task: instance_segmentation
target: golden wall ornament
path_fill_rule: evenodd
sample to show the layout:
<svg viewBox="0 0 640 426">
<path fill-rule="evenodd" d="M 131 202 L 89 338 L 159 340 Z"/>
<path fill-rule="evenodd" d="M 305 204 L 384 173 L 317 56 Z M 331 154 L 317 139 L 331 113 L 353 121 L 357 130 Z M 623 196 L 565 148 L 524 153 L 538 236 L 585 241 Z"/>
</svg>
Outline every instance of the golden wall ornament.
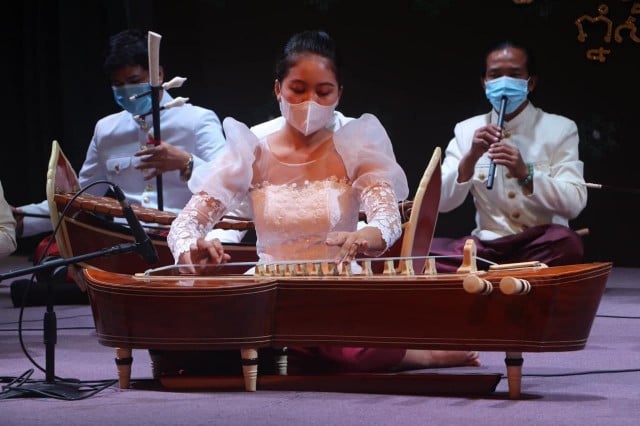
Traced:
<svg viewBox="0 0 640 426">
<path fill-rule="evenodd" d="M 629 30 L 629 38 L 636 43 L 640 43 L 640 39 L 637 35 L 637 28 L 634 24 L 636 20 L 634 16 L 629 16 L 624 24 L 619 25 L 615 30 L 614 38 L 617 43 L 622 43 L 623 39 L 620 34 L 621 30 L 625 29 Z"/>
<path fill-rule="evenodd" d="M 606 30 L 603 39 L 603 43 L 611 43 L 612 37 L 618 43 L 624 42 L 623 32 L 627 34 L 629 39 L 636 43 L 640 43 L 640 39 L 636 25 L 635 26 L 636 18 L 632 15 L 640 15 L 640 2 L 634 1 L 629 11 L 629 15 L 626 19 L 624 23 L 617 25 L 614 30 L 613 21 L 607 16 L 609 12 L 609 6 L 606 4 L 600 4 L 597 9 L 598 15 L 592 16 L 585 14 L 574 20 L 578 30 L 577 38 L 579 42 L 585 43 L 589 35 L 585 29 L 585 23 L 597 25 L 605 25 Z M 604 63 L 611 52 L 611 50 L 601 46 L 596 48 L 588 49 L 586 53 L 587 59 Z M 625 4 L 632 0 L 620 0 Z"/>
<path fill-rule="evenodd" d="M 584 30 L 583 25 L 583 21 L 587 21 L 591 23 L 604 22 L 607 28 L 606 33 L 604 37 L 604 41 L 608 43 L 611 41 L 613 22 L 606 16 L 610 10 L 606 4 L 602 4 L 598 6 L 598 10 L 599 16 L 593 17 L 588 15 L 584 15 L 576 19 L 575 23 L 578 28 L 578 41 L 585 42 L 587 38 L 587 34 Z"/>
<path fill-rule="evenodd" d="M 587 50 L 586 55 L 587 58 L 591 60 L 598 61 L 602 63 L 606 61 L 606 59 L 607 55 L 611 52 L 609 49 L 605 49 L 602 47 L 600 47 L 596 49 L 591 49 Z"/>
</svg>

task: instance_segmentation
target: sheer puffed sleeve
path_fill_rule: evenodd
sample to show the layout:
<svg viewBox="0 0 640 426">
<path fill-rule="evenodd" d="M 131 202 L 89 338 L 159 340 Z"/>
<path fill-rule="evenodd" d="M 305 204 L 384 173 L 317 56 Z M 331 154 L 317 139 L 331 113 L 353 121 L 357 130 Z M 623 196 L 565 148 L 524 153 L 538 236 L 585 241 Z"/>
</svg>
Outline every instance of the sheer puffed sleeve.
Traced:
<svg viewBox="0 0 640 426">
<path fill-rule="evenodd" d="M 253 176 L 252 166 L 255 158 L 255 152 L 259 142 L 258 138 L 242 123 L 228 116 L 222 123 L 227 140 L 224 151 L 212 161 L 196 168 L 189 182 L 189 187 L 193 193 L 205 192 L 210 196 L 220 201 L 229 210 L 236 208 L 245 198 L 250 187 Z"/>
<path fill-rule="evenodd" d="M 394 190 L 397 200 L 405 200 L 409 194 L 407 179 L 403 170 L 397 162 L 394 154 L 391 142 L 384 128 L 377 118 L 371 114 L 364 114 L 359 118 L 349 122 L 336 132 L 334 136 L 334 143 L 337 151 L 344 161 L 348 176 L 352 180 L 354 188 L 361 192 L 373 184 L 386 183 Z"/>
<path fill-rule="evenodd" d="M 379 229 L 388 249 L 401 235 L 401 219 L 398 208 L 398 200 L 406 199 L 409 193 L 406 175 L 396 160 L 390 139 L 382 125 L 376 117 L 370 114 L 363 114 L 360 118 L 351 121 L 335 133 L 334 142 L 337 151 L 344 161 L 347 173 L 359 195 L 362 207 L 367 217 L 367 224 Z"/>
<path fill-rule="evenodd" d="M 223 123 L 227 141 L 224 151 L 213 160 L 196 168 L 189 182 L 189 187 L 194 194 L 184 208 L 173 222 L 167 238 L 168 246 L 177 262 L 181 253 L 188 252 L 191 245 L 196 243 L 198 238 L 206 236 L 225 213 L 239 206 L 246 197 L 252 180 L 252 166 L 254 159 L 254 153 L 258 143 L 256 136 L 243 124 L 231 118 L 226 118 Z"/>
</svg>

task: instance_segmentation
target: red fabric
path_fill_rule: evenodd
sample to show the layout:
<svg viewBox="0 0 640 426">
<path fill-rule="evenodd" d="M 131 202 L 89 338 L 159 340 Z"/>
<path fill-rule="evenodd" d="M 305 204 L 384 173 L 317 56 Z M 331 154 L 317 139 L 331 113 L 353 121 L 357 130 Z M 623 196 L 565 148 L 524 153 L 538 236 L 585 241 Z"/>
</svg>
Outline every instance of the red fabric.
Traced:
<svg viewBox="0 0 640 426">
<path fill-rule="evenodd" d="M 52 234 L 43 238 L 38 244 L 35 250 L 34 257 L 34 263 L 37 264 L 43 259 L 49 256 L 54 256 L 59 257 L 60 255 L 57 244 Z M 49 245 L 49 249 L 45 252 L 45 251 Z"/>
<path fill-rule="evenodd" d="M 60 257 L 60 253 L 55 239 L 52 234 L 43 238 L 38 244 L 35 250 L 34 257 L 34 264 L 39 264 L 44 258 L 49 257 Z M 68 271 L 67 273 L 65 281 L 68 282 L 75 282 Z"/>
<path fill-rule="evenodd" d="M 406 349 L 364 348 L 342 347 L 326 346 L 328 347 L 312 347 L 308 348 L 298 347 L 287 347 L 288 368 L 289 374 L 349 373 L 362 372 L 386 372 L 399 364 L 405 356 Z"/>
</svg>

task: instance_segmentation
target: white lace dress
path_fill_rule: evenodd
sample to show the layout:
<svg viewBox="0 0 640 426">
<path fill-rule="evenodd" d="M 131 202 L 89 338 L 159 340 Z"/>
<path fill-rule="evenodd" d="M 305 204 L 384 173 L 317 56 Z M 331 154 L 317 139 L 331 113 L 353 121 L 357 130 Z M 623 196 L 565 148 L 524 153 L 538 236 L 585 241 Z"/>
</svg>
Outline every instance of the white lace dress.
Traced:
<svg viewBox="0 0 640 426">
<path fill-rule="evenodd" d="M 396 161 L 388 136 L 376 117 L 366 113 L 361 118 L 337 125 L 317 140 L 316 148 L 306 160 L 294 164 L 281 162 L 269 147 L 269 133 L 260 139 L 243 124 L 228 118 L 223 123 L 228 145 L 223 155 L 213 162 L 195 170 L 189 185 L 195 194 L 173 223 L 167 239 L 170 248 L 176 260 L 200 237 L 204 237 L 224 213 L 244 203 L 251 207 L 257 235 L 257 252 L 262 262 L 330 259 L 338 248 L 324 244 L 328 233 L 334 231 L 356 231 L 360 209 L 366 213 L 369 225 L 378 227 L 388 247 L 401 236 L 401 221 L 396 202 L 408 197 L 408 187 L 405 174 Z M 405 355 L 405 349 L 360 348 L 323 346 L 310 348 L 288 347 L 288 369 L 290 374 L 320 372 L 386 371 L 399 364 Z"/>
<path fill-rule="evenodd" d="M 340 248 L 324 244 L 330 231 L 355 231 L 358 220 L 358 211 L 363 210 L 367 215 L 369 225 L 378 227 L 389 248 L 401 235 L 401 220 L 396 203 L 408 196 L 408 187 L 405 174 L 396 161 L 390 141 L 384 129 L 375 116 L 365 114 L 332 132 L 326 132 L 326 138 L 318 143 L 309 160 L 294 164 L 281 162 L 269 147 L 269 136 L 259 139 L 243 124 L 231 118 L 224 119 L 224 128 L 228 143 L 225 152 L 214 161 L 196 169 L 189 184 L 194 196 L 173 223 L 167 241 L 176 260 L 199 238 L 206 235 L 226 212 L 244 203 L 251 209 L 256 229 L 258 256 L 264 262 L 296 260 L 330 260 Z"/>
</svg>

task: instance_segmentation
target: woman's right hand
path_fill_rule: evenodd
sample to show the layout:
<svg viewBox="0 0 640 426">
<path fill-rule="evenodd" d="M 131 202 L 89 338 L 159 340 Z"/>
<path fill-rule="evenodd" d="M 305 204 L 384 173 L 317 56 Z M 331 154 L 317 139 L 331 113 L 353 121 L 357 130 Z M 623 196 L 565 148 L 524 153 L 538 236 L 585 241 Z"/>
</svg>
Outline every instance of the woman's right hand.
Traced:
<svg viewBox="0 0 640 426">
<path fill-rule="evenodd" d="M 224 252 L 223 246 L 219 239 L 215 238 L 209 241 L 202 237 L 197 239 L 196 243 L 191 245 L 189 252 L 184 252 L 180 254 L 178 263 L 186 266 L 180 267 L 180 273 L 187 274 L 210 275 L 214 273 L 218 268 L 217 266 L 230 260 L 230 255 Z M 193 265 L 201 265 L 198 269 Z"/>
<path fill-rule="evenodd" d="M 479 157 L 483 154 L 495 143 L 500 142 L 502 131 L 495 123 L 490 123 L 485 126 L 479 128 L 475 131 L 473 136 L 471 150 L 475 151 L 475 155 Z"/>
<path fill-rule="evenodd" d="M 501 130 L 495 123 L 491 123 L 479 128 L 474 133 L 471 146 L 468 152 L 463 155 L 458 166 L 458 183 L 465 183 L 472 177 L 475 171 L 475 166 L 477 162 L 484 153 L 487 152 L 491 145 L 500 141 L 501 134 Z"/>
</svg>

